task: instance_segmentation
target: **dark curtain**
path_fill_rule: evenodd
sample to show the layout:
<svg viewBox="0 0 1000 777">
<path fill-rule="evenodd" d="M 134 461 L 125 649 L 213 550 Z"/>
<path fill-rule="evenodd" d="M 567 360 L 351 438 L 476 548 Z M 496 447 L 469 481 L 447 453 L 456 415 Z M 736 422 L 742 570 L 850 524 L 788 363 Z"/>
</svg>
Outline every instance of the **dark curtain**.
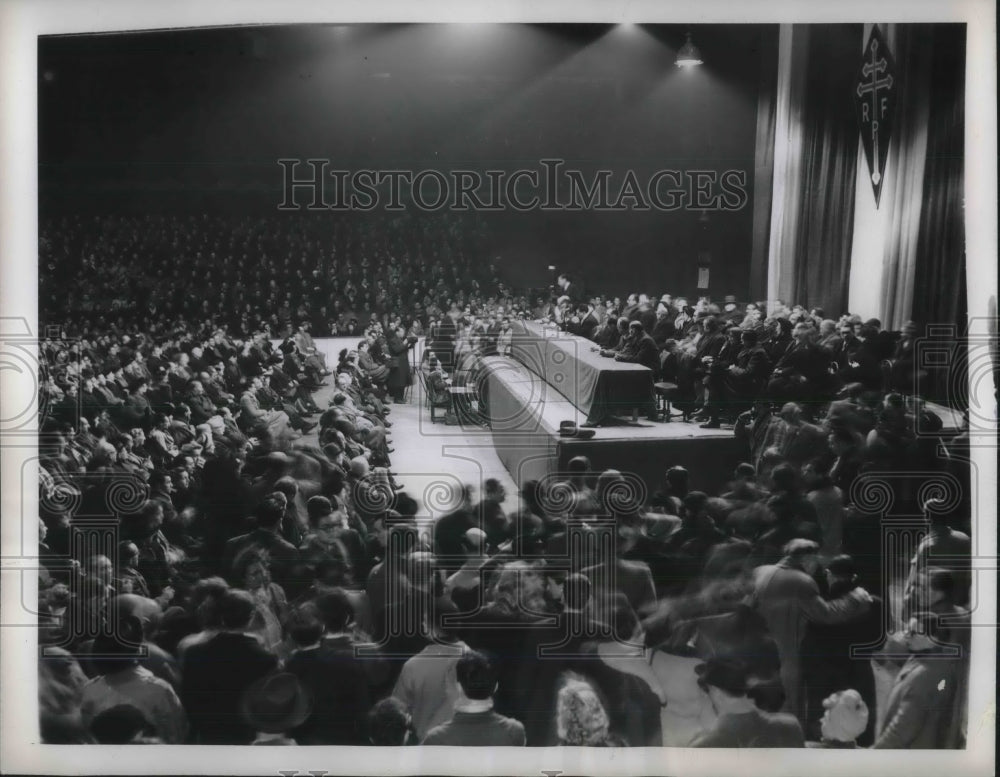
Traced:
<svg viewBox="0 0 1000 777">
<path fill-rule="evenodd" d="M 803 160 L 801 210 L 795 244 L 800 254 L 796 257 L 792 300 L 809 308 L 820 307 L 831 317 L 847 310 L 849 287 L 859 133 L 852 96 L 863 47 L 863 25 L 823 25 L 811 36 L 802 116 L 803 128 Z"/>
<path fill-rule="evenodd" d="M 778 26 L 767 26 L 761 30 L 761 66 L 758 96 L 753 201 L 753 239 L 748 300 L 761 300 L 767 298 L 767 281 L 771 212 L 773 193 L 774 154 L 776 111 L 776 96 L 778 56 Z"/>
<path fill-rule="evenodd" d="M 933 336 L 935 330 L 947 332 L 950 327 L 956 336 L 943 335 L 952 348 L 966 348 L 963 338 L 967 316 L 967 297 L 963 200 L 964 196 L 964 164 L 966 24 L 934 26 L 929 102 L 930 106 L 926 166 L 923 188 L 923 206 L 916 253 L 914 290 L 911 316 L 921 328 L 931 324 L 929 334 Z M 948 404 L 955 385 L 965 385 L 967 376 L 950 374 L 950 370 L 930 370 L 924 392 L 936 401 Z M 961 369 L 967 360 L 957 353 L 952 362 Z"/>
<path fill-rule="evenodd" d="M 964 199 L 964 114 L 966 25 L 935 25 L 933 41 L 927 157 L 923 188 L 923 207 L 917 249 L 912 318 L 922 324 L 958 325 L 960 331 L 964 330 L 967 313 L 965 261 Z"/>
</svg>

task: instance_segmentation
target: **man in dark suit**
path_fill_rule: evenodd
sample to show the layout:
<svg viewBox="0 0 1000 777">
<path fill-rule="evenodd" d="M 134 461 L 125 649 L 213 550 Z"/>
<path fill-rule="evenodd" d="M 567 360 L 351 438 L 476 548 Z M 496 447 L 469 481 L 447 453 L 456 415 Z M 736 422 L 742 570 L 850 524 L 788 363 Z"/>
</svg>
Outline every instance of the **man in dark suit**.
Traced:
<svg viewBox="0 0 1000 777">
<path fill-rule="evenodd" d="M 140 427 L 147 431 L 150 427 L 152 416 L 151 406 L 145 395 L 149 386 L 148 381 L 144 378 L 137 378 L 130 384 L 130 393 L 119 411 L 119 426 L 123 428 L 131 428 Z"/>
<path fill-rule="evenodd" d="M 622 310 L 621 315 L 630 321 L 639 319 L 639 296 L 634 293 L 628 296 L 624 307 Z"/>
<path fill-rule="evenodd" d="M 653 370 L 654 378 L 659 374 L 659 351 L 651 336 L 645 333 L 640 321 L 632 321 L 629 325 L 628 335 L 624 339 L 618 352 L 614 354 L 614 359 L 619 362 L 634 363 L 640 364 Z M 639 410 L 651 420 L 657 421 L 658 417 L 654 396 L 650 395 L 648 400 Z M 610 354 L 602 349 L 601 353 L 606 356 Z"/>
<path fill-rule="evenodd" d="M 832 693 L 850 689 L 857 690 L 871 711 L 876 705 L 875 679 L 871 661 L 859 656 L 852 656 L 852 648 L 874 648 L 883 638 L 881 598 L 872 597 L 871 608 L 844 622 L 833 625 L 813 622 L 809 623 L 802 643 L 801 657 L 806 688 L 808 733 L 818 733 L 820 719 L 825 711 L 821 703 Z M 824 571 L 826 582 L 825 599 L 834 600 L 857 588 L 857 576 L 853 559 L 845 554 L 831 560 Z M 859 746 L 867 747 L 873 744 L 876 718 L 873 714 L 858 741 Z"/>
<path fill-rule="evenodd" d="M 656 371 L 659 366 L 658 350 L 652 337 L 645 332 L 642 325 L 639 321 L 632 321 L 629 325 L 629 332 L 626 338 L 624 348 L 614 357 L 616 361 L 631 363 L 637 363 Z"/>
<path fill-rule="evenodd" d="M 754 330 L 736 330 L 740 335 L 741 348 L 731 361 L 721 352 L 719 358 L 713 362 L 706 379 L 707 397 L 705 409 L 709 419 L 703 428 L 719 428 L 719 412 L 724 408 L 735 409 L 752 401 L 761 391 L 766 381 L 770 368 L 770 364 L 764 349 L 758 345 L 758 335 Z"/>
<path fill-rule="evenodd" d="M 321 634 L 310 644 L 310 640 L 291 656 L 286 666 L 287 671 L 297 676 L 304 687 L 310 690 L 313 700 L 313 714 L 292 734 L 299 745 L 363 745 L 368 743 L 365 727 L 366 715 L 372 703 L 366 664 L 374 666 L 374 658 L 357 658 L 355 642 L 349 632 L 354 616 L 353 608 L 343 589 L 335 589 L 316 598 L 316 602 L 303 606 L 293 619 L 296 633 L 303 630 L 302 618 L 320 621 L 321 628 L 314 629 Z M 292 638 L 302 637 L 299 633 Z"/>
<path fill-rule="evenodd" d="M 599 322 L 594 312 L 593 306 L 583 303 L 577 306 L 576 314 L 570 320 L 564 324 L 566 330 L 573 334 L 592 340 Z"/>
<path fill-rule="evenodd" d="M 673 318 L 670 308 L 661 305 L 657 310 L 656 315 L 656 320 L 652 329 L 651 334 L 659 349 L 663 347 L 666 341 L 674 336 L 675 330 Z"/>
<path fill-rule="evenodd" d="M 561 296 L 567 296 L 571 302 L 578 300 L 583 299 L 582 285 L 577 282 L 568 274 L 561 274 L 558 279 L 558 284 L 562 291 Z"/>
<path fill-rule="evenodd" d="M 880 390 L 882 386 L 882 379 L 881 360 L 885 358 L 884 349 L 879 340 L 879 332 L 875 327 L 864 324 L 861 328 L 857 346 L 841 359 L 846 363 L 838 371 L 839 378 L 845 383 L 857 382 L 863 384 L 866 389 L 874 391 Z"/>
<path fill-rule="evenodd" d="M 824 348 L 814 343 L 813 338 L 814 328 L 807 323 L 801 321 L 793 327 L 793 343 L 777 363 L 767 388 L 769 395 L 780 402 L 797 401 L 805 403 L 808 410 L 826 397 L 831 384 L 829 369 L 832 358 L 830 353 Z"/>
<path fill-rule="evenodd" d="M 429 371 L 426 377 L 426 386 L 429 400 L 436 408 L 451 408 L 451 399 L 448 389 L 447 377 L 438 358 L 434 354 L 428 363 Z"/>
<path fill-rule="evenodd" d="M 227 577 L 231 576 L 235 560 L 244 552 L 253 547 L 266 551 L 270 560 L 270 568 L 274 581 L 282 585 L 286 583 L 288 574 L 298 562 L 299 556 L 297 548 L 282 537 L 280 533 L 288 499 L 282 493 L 274 492 L 264 498 L 257 510 L 257 528 L 250 532 L 233 538 L 226 542 L 223 555 L 223 569 Z"/>
<path fill-rule="evenodd" d="M 277 668 L 277 658 L 267 651 L 255 637 L 246 633 L 256 610 L 256 604 L 251 594 L 241 590 L 229 590 L 219 603 L 219 614 L 223 630 L 206 642 L 190 646 L 185 655 L 180 698 L 188 714 L 195 743 L 204 744 L 250 744 L 255 734 L 243 720 L 239 712 L 241 697 L 248 686 Z"/>
<path fill-rule="evenodd" d="M 598 605 L 601 616 L 612 611 L 615 595 L 620 594 L 624 596 L 632 610 L 641 618 L 651 615 L 656 608 L 657 600 L 651 573 L 648 565 L 644 561 L 622 559 L 619 553 L 614 560 L 585 568 L 581 572 L 591 581 L 593 588 L 592 593 L 593 599 Z"/>
</svg>

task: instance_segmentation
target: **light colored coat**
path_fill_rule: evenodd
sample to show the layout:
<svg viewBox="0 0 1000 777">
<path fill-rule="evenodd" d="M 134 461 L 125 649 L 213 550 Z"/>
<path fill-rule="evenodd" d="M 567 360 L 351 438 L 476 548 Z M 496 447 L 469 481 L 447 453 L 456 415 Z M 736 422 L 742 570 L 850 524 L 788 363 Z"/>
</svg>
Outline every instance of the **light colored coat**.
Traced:
<svg viewBox="0 0 1000 777">
<path fill-rule="evenodd" d="M 775 565 L 764 565 L 754 570 L 754 598 L 758 612 L 765 618 L 771 636 L 777 644 L 781 661 L 781 675 L 787 699 L 782 710 L 803 719 L 801 684 L 800 646 L 809 622 L 836 623 L 847 621 L 865 611 L 869 605 L 869 598 L 858 589 L 843 597 L 830 601 L 823 599 L 814 579 L 787 558 Z"/>
<path fill-rule="evenodd" d="M 936 749 L 946 745 L 944 739 L 951 728 L 951 718 L 959 713 L 954 704 L 956 685 L 954 674 L 959 660 L 919 654 L 910 657 L 897 676 L 887 702 L 883 725 L 872 748 L 879 749 Z"/>
</svg>

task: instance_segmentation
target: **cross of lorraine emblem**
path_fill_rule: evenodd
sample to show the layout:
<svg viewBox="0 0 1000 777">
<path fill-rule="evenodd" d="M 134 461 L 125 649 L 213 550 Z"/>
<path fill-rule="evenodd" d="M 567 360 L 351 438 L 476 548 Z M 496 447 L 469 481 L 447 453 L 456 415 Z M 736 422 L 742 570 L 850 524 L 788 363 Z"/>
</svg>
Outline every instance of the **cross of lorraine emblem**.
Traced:
<svg viewBox="0 0 1000 777">
<path fill-rule="evenodd" d="M 873 25 L 866 47 L 856 83 L 854 98 L 862 141 L 865 150 L 870 178 L 877 208 L 880 200 L 886 162 L 894 121 L 897 91 L 898 92 L 895 63 L 878 25 Z"/>
</svg>

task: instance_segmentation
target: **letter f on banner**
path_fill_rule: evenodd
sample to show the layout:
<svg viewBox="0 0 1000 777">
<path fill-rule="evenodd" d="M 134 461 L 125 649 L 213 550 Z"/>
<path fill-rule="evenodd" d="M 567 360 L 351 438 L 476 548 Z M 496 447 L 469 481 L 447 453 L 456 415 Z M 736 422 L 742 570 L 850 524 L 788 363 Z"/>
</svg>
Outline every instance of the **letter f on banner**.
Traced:
<svg viewBox="0 0 1000 777">
<path fill-rule="evenodd" d="M 890 139 L 892 133 L 897 91 L 894 61 L 877 24 L 873 25 L 858 74 L 855 90 L 855 102 L 862 142 L 865 149 L 870 178 L 877 207 L 879 203 Z"/>
</svg>

